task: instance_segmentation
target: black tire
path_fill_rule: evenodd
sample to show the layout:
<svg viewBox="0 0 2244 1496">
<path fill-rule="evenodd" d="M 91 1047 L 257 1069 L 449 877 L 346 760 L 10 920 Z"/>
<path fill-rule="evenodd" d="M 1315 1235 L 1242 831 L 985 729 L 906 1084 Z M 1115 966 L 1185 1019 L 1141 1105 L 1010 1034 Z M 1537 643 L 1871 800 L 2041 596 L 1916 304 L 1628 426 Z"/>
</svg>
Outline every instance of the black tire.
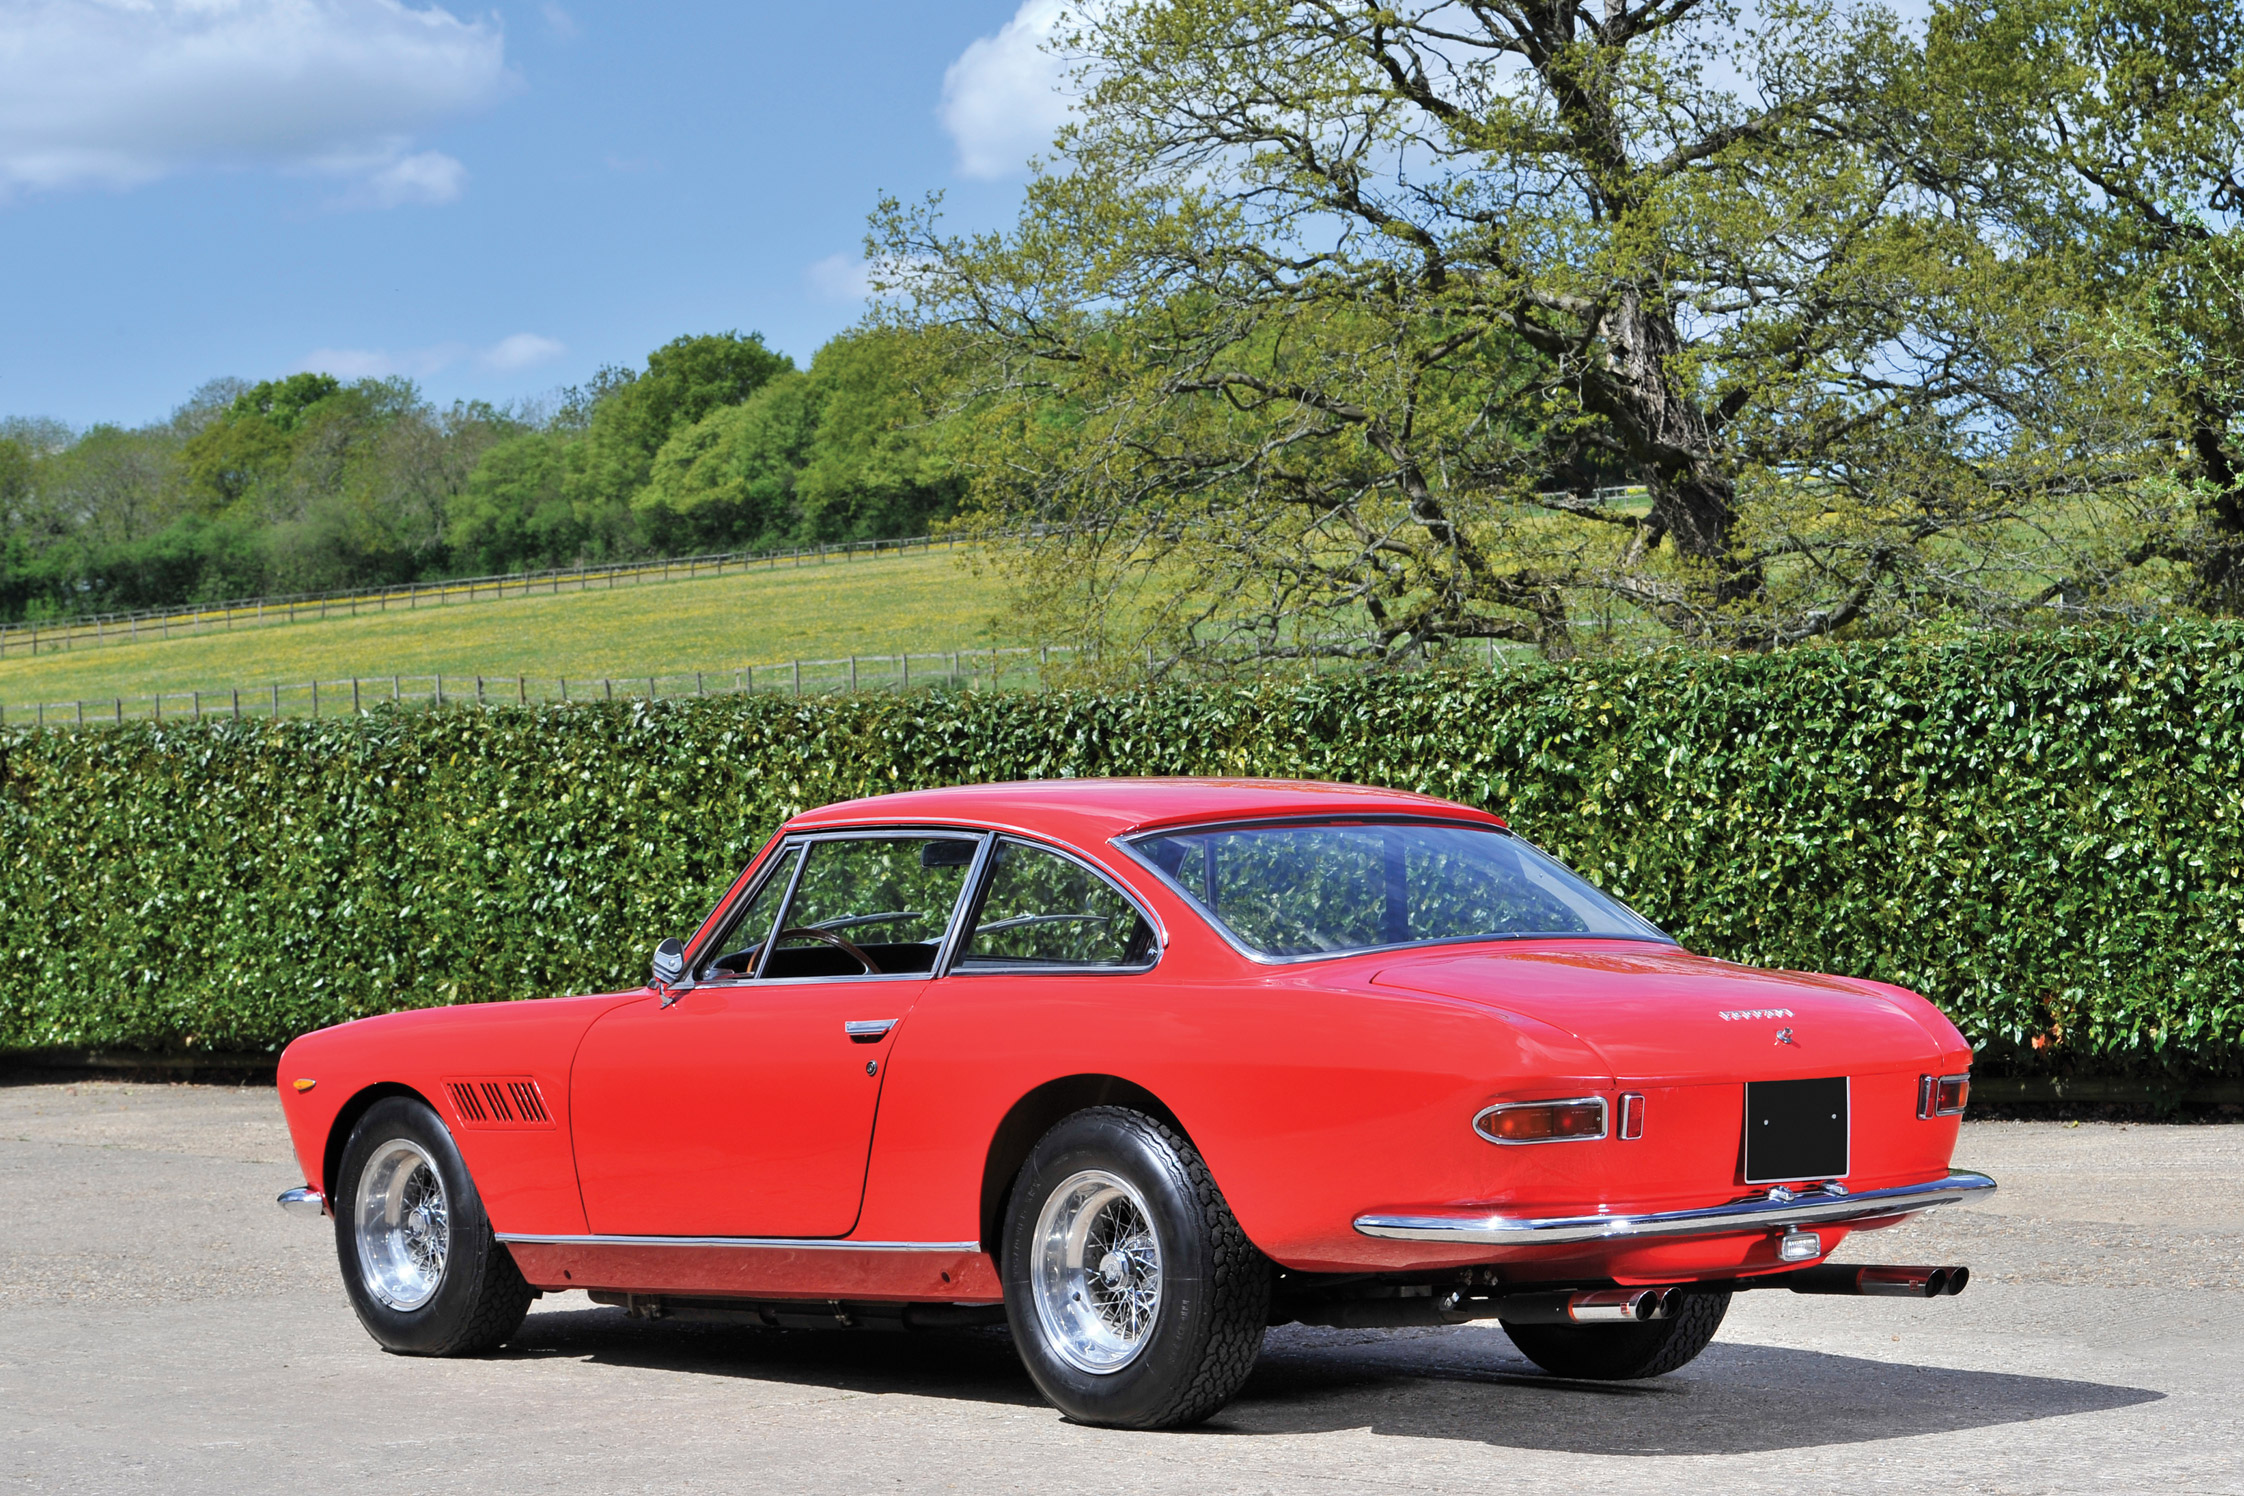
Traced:
<svg viewBox="0 0 2244 1496">
<path fill-rule="evenodd" d="M 1505 1331 L 1523 1354 L 1552 1375 L 1581 1380 L 1637 1380 L 1674 1372 L 1697 1357 L 1713 1339 L 1726 1314 L 1731 1294 L 1724 1292 L 1683 1294 L 1680 1309 L 1672 1318 L 1635 1325 L 1504 1325 Z"/>
<path fill-rule="evenodd" d="M 374 1104 L 356 1124 L 343 1150 L 333 1201 L 337 1250 L 345 1286 L 360 1321 L 379 1344 L 397 1354 L 465 1357 L 495 1350 L 518 1330 L 535 1295 L 505 1248 L 496 1241 L 473 1182 L 451 1136 L 433 1110 L 414 1097 L 388 1097 Z M 448 1218 L 444 1259 L 433 1293 L 413 1307 L 398 1308 L 382 1299 L 362 1256 L 356 1219 L 361 1183 L 371 1164 L 400 1141 L 418 1147 L 441 1181 Z"/>
<path fill-rule="evenodd" d="M 1196 1150 L 1180 1133 L 1147 1114 L 1104 1106 L 1074 1114 L 1053 1127 L 1034 1148 L 1017 1176 L 1005 1213 L 1001 1259 L 1008 1321 L 1015 1345 L 1037 1387 L 1069 1419 L 1087 1425 L 1140 1429 L 1176 1428 L 1203 1421 L 1231 1401 L 1253 1368 L 1263 1338 L 1272 1283 L 1271 1264 L 1245 1236 Z M 1159 1253 L 1159 1293 L 1132 1359 L 1112 1370 L 1089 1371 L 1069 1360 L 1038 1308 L 1036 1239 L 1042 1212 L 1069 1181 L 1094 1170 L 1124 1181 L 1143 1203 Z"/>
</svg>

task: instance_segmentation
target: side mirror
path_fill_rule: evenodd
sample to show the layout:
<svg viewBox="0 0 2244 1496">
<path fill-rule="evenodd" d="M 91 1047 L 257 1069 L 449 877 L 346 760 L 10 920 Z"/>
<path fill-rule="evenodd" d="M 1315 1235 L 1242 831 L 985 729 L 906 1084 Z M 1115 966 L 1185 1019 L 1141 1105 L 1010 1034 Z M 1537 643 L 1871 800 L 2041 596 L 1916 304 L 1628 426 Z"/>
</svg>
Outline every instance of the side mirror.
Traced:
<svg viewBox="0 0 2244 1496">
<path fill-rule="evenodd" d="M 686 947 L 682 940 L 672 937 L 664 940 L 655 948 L 652 964 L 652 985 L 664 999 L 664 1007 L 674 1000 L 673 989 L 684 975 Z"/>
</svg>

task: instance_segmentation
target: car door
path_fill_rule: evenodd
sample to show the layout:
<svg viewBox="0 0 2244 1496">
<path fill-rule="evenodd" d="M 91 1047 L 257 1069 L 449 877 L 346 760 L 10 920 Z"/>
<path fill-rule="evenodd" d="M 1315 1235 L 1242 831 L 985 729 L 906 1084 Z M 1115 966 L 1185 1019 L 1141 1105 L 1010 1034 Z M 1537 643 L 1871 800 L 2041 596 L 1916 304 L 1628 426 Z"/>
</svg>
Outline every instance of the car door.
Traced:
<svg viewBox="0 0 2244 1496">
<path fill-rule="evenodd" d="M 579 1176 L 590 1229 L 601 1236 L 824 1237 L 847 1235 L 858 1214 L 876 1112 L 894 1029 L 934 973 L 958 911 L 980 837 L 973 834 L 882 830 L 813 835 L 788 843 L 694 960 L 685 991 L 624 1004 L 589 1030 L 572 1070 L 572 1111 Z"/>
</svg>

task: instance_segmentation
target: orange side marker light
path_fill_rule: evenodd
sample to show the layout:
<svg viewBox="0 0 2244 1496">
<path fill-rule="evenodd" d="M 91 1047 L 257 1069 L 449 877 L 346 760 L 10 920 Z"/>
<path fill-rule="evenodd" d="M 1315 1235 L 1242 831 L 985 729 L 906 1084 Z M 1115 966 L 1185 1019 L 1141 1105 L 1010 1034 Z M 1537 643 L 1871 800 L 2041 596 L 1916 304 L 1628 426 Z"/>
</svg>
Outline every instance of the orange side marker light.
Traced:
<svg viewBox="0 0 2244 1496">
<path fill-rule="evenodd" d="M 292 1082 L 293 1088 L 299 1093 L 309 1092 L 317 1085 L 316 1079 L 308 1078 L 299 1078 Z"/>
</svg>

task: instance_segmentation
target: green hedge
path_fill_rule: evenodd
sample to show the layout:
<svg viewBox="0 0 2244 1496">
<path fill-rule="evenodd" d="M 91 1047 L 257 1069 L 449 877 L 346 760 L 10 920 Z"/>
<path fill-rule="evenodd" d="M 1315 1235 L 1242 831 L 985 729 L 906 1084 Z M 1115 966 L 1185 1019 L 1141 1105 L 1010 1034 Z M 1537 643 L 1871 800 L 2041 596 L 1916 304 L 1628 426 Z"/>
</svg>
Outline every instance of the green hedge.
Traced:
<svg viewBox="0 0 2244 1496">
<path fill-rule="evenodd" d="M 1682 654 L 1495 673 L 1449 672 L 1113 694 L 871 696 L 817 704 L 767 697 L 545 708 L 390 712 L 342 721 L 140 726 L 0 739 L 0 1046 L 255 1052 L 317 1025 L 392 1008 L 611 987 L 637 982 L 656 938 L 687 929 L 771 829 L 794 809 L 881 790 L 1000 778 L 1133 773 L 1272 774 L 1400 785 L 1490 807 L 1698 949 L 1743 961 L 1871 975 L 1925 991 L 1983 1047 L 1984 1072 L 2207 1077 L 2244 1071 L 2244 632 L 2202 626 L 1812 650 L 1738 660 Z"/>
</svg>

